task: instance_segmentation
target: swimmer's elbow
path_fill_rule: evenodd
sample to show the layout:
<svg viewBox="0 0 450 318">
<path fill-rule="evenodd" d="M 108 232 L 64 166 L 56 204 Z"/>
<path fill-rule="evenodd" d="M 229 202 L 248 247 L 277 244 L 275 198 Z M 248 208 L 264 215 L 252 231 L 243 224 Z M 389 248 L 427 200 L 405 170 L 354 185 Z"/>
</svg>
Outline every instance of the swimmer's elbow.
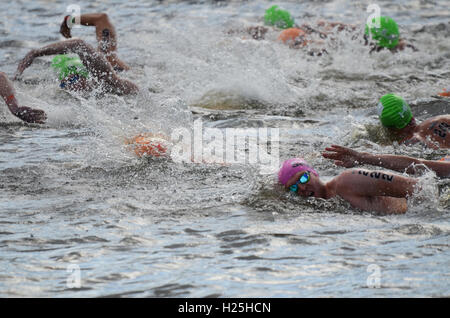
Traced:
<svg viewBox="0 0 450 318">
<path fill-rule="evenodd" d="M 134 95 L 139 93 L 139 88 L 135 85 L 129 90 L 129 94 L 130 94 Z"/>
<path fill-rule="evenodd" d="M 116 87 L 116 92 L 118 95 L 122 95 L 137 94 L 139 91 L 139 87 L 133 83 L 127 80 L 122 80 Z"/>
</svg>

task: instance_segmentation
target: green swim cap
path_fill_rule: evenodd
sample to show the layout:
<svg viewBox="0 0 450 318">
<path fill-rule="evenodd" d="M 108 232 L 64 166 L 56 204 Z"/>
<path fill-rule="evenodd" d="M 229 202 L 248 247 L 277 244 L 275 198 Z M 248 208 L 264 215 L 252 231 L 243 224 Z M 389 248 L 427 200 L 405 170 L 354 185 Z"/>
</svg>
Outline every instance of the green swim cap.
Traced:
<svg viewBox="0 0 450 318">
<path fill-rule="evenodd" d="M 65 55 L 58 55 L 53 58 L 51 66 L 59 73 L 59 80 L 62 80 L 70 75 L 75 74 L 87 78 L 89 74 L 86 68 L 78 57 L 69 57 Z"/>
<path fill-rule="evenodd" d="M 387 94 L 382 97 L 378 105 L 378 113 L 381 123 L 386 127 L 393 127 L 399 129 L 403 128 L 409 124 L 413 116 L 409 105 L 405 101 L 402 97 L 392 94 Z"/>
<path fill-rule="evenodd" d="M 275 5 L 267 9 L 264 17 L 265 21 L 266 24 L 273 25 L 280 28 L 285 29 L 293 27 L 294 23 L 294 19 L 291 16 L 289 12 L 285 10 L 279 9 L 277 5 Z"/>
<path fill-rule="evenodd" d="M 365 34 L 369 36 L 370 34 L 375 41 L 376 41 L 379 46 L 385 47 L 390 49 L 396 47 L 399 41 L 399 31 L 397 23 L 390 17 L 384 16 L 372 19 L 372 25 L 370 26 L 366 23 L 365 30 Z M 377 28 L 378 23 L 380 27 Z"/>
</svg>

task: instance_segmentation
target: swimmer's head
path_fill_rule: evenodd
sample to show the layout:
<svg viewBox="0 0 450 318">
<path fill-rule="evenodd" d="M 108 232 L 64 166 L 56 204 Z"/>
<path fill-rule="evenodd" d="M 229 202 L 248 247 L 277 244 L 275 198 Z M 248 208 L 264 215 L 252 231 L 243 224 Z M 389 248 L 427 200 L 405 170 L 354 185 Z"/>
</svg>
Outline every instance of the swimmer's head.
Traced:
<svg viewBox="0 0 450 318">
<path fill-rule="evenodd" d="M 394 94 L 385 94 L 380 100 L 378 104 L 378 115 L 381 122 L 383 126 L 390 128 L 401 129 L 405 128 L 413 119 L 413 116 L 410 107 L 403 98 Z"/>
<path fill-rule="evenodd" d="M 292 192 L 304 197 L 312 197 L 310 196 L 320 197 L 323 190 L 323 185 L 320 180 L 316 170 L 307 164 L 305 160 L 301 158 L 292 158 L 284 162 L 278 174 L 279 182 L 284 185 L 285 189 L 288 189 Z"/>
<path fill-rule="evenodd" d="M 78 75 L 84 77 L 88 77 L 88 72 L 85 67 L 81 61 L 78 57 L 69 57 L 66 55 L 57 55 L 53 58 L 51 66 L 59 73 L 59 80 L 62 80 L 67 77 L 71 75 Z"/>
<path fill-rule="evenodd" d="M 285 29 L 293 27 L 294 23 L 294 19 L 293 19 L 288 11 L 280 9 L 278 6 L 275 5 L 266 10 L 264 18 L 266 24 L 275 26 L 279 28 Z"/>
<path fill-rule="evenodd" d="M 366 24 L 365 29 L 365 36 L 371 36 L 376 42 L 379 46 L 391 49 L 396 47 L 399 42 L 399 31 L 397 23 L 391 18 L 384 16 L 380 16 L 382 17 L 373 18 L 370 24 Z"/>
</svg>

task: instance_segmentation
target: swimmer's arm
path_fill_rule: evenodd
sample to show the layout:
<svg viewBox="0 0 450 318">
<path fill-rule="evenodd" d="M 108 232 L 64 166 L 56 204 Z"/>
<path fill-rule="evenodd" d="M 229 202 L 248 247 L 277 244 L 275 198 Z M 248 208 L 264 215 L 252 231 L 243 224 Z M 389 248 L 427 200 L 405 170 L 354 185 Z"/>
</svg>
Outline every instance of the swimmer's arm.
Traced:
<svg viewBox="0 0 450 318">
<path fill-rule="evenodd" d="M 19 106 L 18 102 L 15 96 L 15 92 L 14 88 L 12 84 L 4 73 L 0 72 L 0 95 L 3 99 L 7 105 L 12 114 L 26 122 L 33 123 L 45 123 L 46 115 L 44 111 L 37 109 L 33 109 L 26 106 Z"/>
<path fill-rule="evenodd" d="M 119 59 L 116 53 L 114 52 L 110 52 L 106 57 L 110 64 L 113 66 L 114 70 L 119 71 L 130 70 L 130 68 L 126 63 Z"/>
<path fill-rule="evenodd" d="M 29 52 L 20 62 L 16 71 L 14 79 L 16 80 L 23 72 L 27 68 L 32 64 L 35 58 L 43 56 L 53 55 L 60 54 L 64 54 L 72 52 L 78 54 L 78 51 L 76 51 L 77 46 L 80 46 L 80 40 L 69 40 L 67 41 L 63 41 L 51 44 L 38 49 L 34 49 Z"/>
<path fill-rule="evenodd" d="M 406 172 L 409 174 L 415 174 L 417 167 L 414 165 L 423 165 L 434 171 L 438 177 L 450 177 L 450 163 L 412 158 L 407 156 L 390 155 L 386 154 L 372 154 L 365 152 L 358 152 L 352 149 L 346 147 L 335 145 L 324 149 L 329 152 L 321 154 L 326 158 L 335 160 L 336 165 L 349 168 L 357 165 L 368 164 L 382 167 L 401 172 Z"/>
<path fill-rule="evenodd" d="M 88 14 L 82 14 L 80 17 L 80 23 L 81 25 L 90 26 L 103 26 L 112 27 L 112 25 L 110 22 L 106 13 L 90 13 Z"/>
<path fill-rule="evenodd" d="M 403 176 L 385 171 L 374 171 L 362 169 L 350 169 L 340 174 L 337 178 L 337 182 L 336 193 L 341 196 L 345 195 L 367 197 L 385 196 L 390 197 L 405 198 L 413 194 L 417 183 L 417 179 Z"/>
<path fill-rule="evenodd" d="M 336 26 L 338 27 L 337 30 L 340 31 L 347 29 L 354 31 L 356 28 L 356 26 L 351 24 L 348 24 L 340 22 L 330 22 L 322 20 L 318 21 L 317 25 L 322 27 L 335 28 Z"/>
<path fill-rule="evenodd" d="M 156 133 L 146 132 L 147 133 L 142 133 L 137 135 L 132 138 L 125 138 L 124 143 L 128 145 L 128 144 L 132 144 L 136 142 L 137 139 L 142 138 L 160 138 L 168 141 L 169 139 L 167 136 L 160 133 Z"/>
<path fill-rule="evenodd" d="M 95 76 L 100 80 L 105 82 L 112 88 L 114 93 L 121 95 L 137 93 L 139 89 L 135 84 L 127 80 L 119 78 L 112 69 L 112 65 L 106 61 L 102 54 L 96 54 L 94 49 L 83 41 L 78 39 L 72 39 L 51 44 L 39 49 L 33 50 L 19 63 L 15 78 L 17 79 L 22 73 L 32 62 L 36 57 L 59 54 L 65 54 L 70 52 L 78 54 L 83 63 L 91 72 Z"/>
<path fill-rule="evenodd" d="M 16 71 L 15 73 L 14 80 L 17 80 L 26 68 L 28 68 L 33 62 L 36 56 L 35 55 L 35 50 L 32 50 L 20 61 Z"/>
</svg>

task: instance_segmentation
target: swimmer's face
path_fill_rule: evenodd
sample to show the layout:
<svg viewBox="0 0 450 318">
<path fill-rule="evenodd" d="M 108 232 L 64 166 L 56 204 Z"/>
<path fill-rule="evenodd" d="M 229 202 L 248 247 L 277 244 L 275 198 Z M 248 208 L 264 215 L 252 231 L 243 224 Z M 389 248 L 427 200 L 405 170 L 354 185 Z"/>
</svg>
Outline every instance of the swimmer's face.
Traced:
<svg viewBox="0 0 450 318">
<path fill-rule="evenodd" d="M 319 181 L 319 177 L 318 177 L 314 174 L 310 172 L 310 174 L 309 172 L 310 178 L 308 182 L 304 184 L 302 184 L 298 182 L 300 178 L 305 172 L 306 171 L 299 171 L 292 177 L 286 185 L 285 187 L 288 191 L 290 187 L 290 186 L 296 184 L 298 185 L 297 194 L 303 197 L 314 197 L 318 196 L 318 195 L 321 185 Z"/>
</svg>

